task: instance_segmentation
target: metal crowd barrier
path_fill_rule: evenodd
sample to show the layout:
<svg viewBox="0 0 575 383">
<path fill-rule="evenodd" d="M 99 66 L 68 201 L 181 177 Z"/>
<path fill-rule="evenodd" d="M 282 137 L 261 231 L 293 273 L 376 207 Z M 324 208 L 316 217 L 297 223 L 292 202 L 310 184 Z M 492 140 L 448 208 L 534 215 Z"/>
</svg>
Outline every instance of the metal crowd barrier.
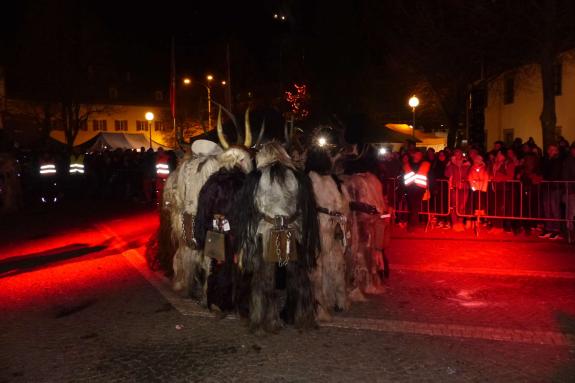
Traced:
<svg viewBox="0 0 575 383">
<path fill-rule="evenodd" d="M 427 217 L 428 228 L 434 217 L 446 217 L 451 214 L 454 218 L 458 217 L 473 220 L 476 235 L 479 235 L 480 221 L 503 222 L 507 224 L 511 221 L 516 225 L 522 223 L 552 223 L 558 231 L 561 224 L 566 226 L 570 242 L 575 241 L 575 181 L 542 181 L 538 183 L 527 183 L 516 180 L 504 181 L 489 181 L 486 192 L 474 190 L 467 183 L 463 189 L 450 189 L 448 180 L 433 180 L 430 185 L 420 208 L 419 214 Z M 408 212 L 406 192 L 401 179 L 384 179 L 382 182 L 384 193 L 399 220 L 406 220 Z"/>
<path fill-rule="evenodd" d="M 436 217 L 448 217 L 451 213 L 451 194 L 449 188 L 449 183 L 447 179 L 431 180 L 426 191 L 419 210 L 419 214 L 428 217 L 426 231 L 433 222 Z M 393 207 L 396 216 L 400 220 L 407 220 L 408 208 L 406 191 L 402 179 L 392 178 L 382 180 L 383 191 L 388 201 L 389 205 Z"/>
</svg>

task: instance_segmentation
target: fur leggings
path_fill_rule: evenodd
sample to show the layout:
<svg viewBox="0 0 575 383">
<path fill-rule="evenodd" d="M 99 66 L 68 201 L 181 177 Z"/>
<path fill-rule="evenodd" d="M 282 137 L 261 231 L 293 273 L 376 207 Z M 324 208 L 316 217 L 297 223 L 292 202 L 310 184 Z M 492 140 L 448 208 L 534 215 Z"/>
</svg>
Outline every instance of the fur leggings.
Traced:
<svg viewBox="0 0 575 383">
<path fill-rule="evenodd" d="M 250 304 L 250 330 L 255 331 L 262 329 L 269 332 L 276 332 L 283 326 L 279 315 L 289 324 L 294 324 L 296 328 L 312 328 L 316 326 L 315 317 L 315 306 L 313 293 L 308 271 L 296 262 L 291 262 L 284 268 L 278 267 L 276 263 L 264 262 L 260 252 L 259 261 L 255 266 L 252 278 Z M 285 272 L 285 286 L 281 286 L 277 277 Z M 285 305 L 282 305 L 282 297 L 285 293 Z M 283 289 L 277 287 L 285 287 Z"/>
</svg>

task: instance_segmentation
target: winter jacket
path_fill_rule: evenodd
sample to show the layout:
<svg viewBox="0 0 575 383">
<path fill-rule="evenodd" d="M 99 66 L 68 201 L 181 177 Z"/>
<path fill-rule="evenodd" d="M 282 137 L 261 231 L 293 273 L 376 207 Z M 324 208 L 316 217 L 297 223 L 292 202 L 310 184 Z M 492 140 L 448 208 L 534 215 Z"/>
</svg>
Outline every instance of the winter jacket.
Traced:
<svg viewBox="0 0 575 383">
<path fill-rule="evenodd" d="M 470 167 L 470 163 L 466 160 L 458 161 L 454 158 L 452 158 L 447 165 L 445 172 L 445 176 L 449 178 L 450 182 L 450 187 L 458 189 L 469 189 L 468 178 L 467 178 L 469 171 Z"/>
<path fill-rule="evenodd" d="M 473 165 L 470 169 L 468 176 L 468 178 L 472 191 L 478 191 L 487 192 L 489 176 L 486 165 L 484 163 L 479 165 Z"/>
</svg>

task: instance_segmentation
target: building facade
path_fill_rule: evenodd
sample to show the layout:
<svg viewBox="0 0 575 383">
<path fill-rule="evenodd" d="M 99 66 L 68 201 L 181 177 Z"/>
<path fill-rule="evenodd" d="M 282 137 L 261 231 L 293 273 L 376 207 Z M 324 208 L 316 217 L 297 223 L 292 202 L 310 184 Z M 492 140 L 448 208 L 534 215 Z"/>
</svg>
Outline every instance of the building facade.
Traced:
<svg viewBox="0 0 575 383">
<path fill-rule="evenodd" d="M 499 140 L 510 143 L 517 137 L 521 138 L 525 141 L 531 136 L 538 145 L 542 146 L 542 132 L 539 118 L 543 105 L 543 96 L 541 76 L 539 66 L 532 64 L 503 73 L 488 83 L 487 96 L 487 102 L 485 110 L 485 134 L 488 148 L 493 142 Z M 556 137 L 562 136 L 570 142 L 575 141 L 575 51 L 561 55 L 556 65 L 556 76 L 554 80 L 557 122 L 556 127 Z"/>
</svg>

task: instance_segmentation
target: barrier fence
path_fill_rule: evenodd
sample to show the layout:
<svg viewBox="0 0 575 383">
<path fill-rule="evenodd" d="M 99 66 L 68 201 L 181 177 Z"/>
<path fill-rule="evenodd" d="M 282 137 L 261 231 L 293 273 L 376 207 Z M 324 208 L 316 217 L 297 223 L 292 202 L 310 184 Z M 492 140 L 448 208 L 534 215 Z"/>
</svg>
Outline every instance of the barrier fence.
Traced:
<svg viewBox="0 0 575 383">
<path fill-rule="evenodd" d="M 473 221 L 476 234 L 479 234 L 480 223 L 488 221 L 498 226 L 505 225 L 516 227 L 521 224 L 526 229 L 538 222 L 543 223 L 547 231 L 560 231 L 562 224 L 566 227 L 570 242 L 575 239 L 573 232 L 575 227 L 575 181 L 543 181 L 536 183 L 527 183 L 516 180 L 506 181 L 489 181 L 484 190 L 474 190 L 467 184 L 463 184 L 460 189 L 450 187 L 448 180 L 442 179 L 432 181 L 426 191 L 418 213 L 427 217 L 428 227 L 434 217 L 444 217 L 451 216 L 452 221 L 462 218 Z M 403 220 L 409 211 L 408 206 L 407 191 L 403 184 L 401 179 L 386 179 L 382 182 L 384 192 L 390 205 L 394 208 L 397 218 Z"/>
</svg>

